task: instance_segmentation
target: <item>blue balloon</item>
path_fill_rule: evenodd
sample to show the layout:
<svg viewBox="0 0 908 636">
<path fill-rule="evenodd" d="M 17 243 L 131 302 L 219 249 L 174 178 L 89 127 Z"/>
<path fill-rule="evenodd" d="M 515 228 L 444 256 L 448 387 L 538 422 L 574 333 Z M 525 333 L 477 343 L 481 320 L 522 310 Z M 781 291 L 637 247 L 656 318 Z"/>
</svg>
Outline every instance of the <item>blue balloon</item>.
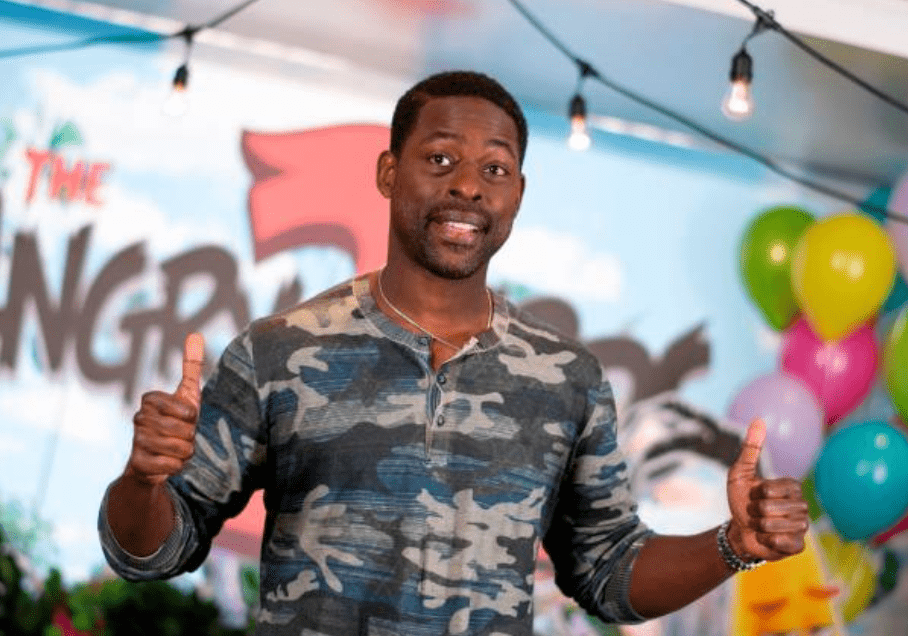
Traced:
<svg viewBox="0 0 908 636">
<path fill-rule="evenodd" d="M 817 459 L 814 477 L 817 500 L 836 530 L 844 539 L 852 541 L 870 538 L 889 528 L 902 518 L 908 508 L 908 436 L 900 429 L 884 421 L 868 421 L 840 428 L 828 437 Z"/>
</svg>

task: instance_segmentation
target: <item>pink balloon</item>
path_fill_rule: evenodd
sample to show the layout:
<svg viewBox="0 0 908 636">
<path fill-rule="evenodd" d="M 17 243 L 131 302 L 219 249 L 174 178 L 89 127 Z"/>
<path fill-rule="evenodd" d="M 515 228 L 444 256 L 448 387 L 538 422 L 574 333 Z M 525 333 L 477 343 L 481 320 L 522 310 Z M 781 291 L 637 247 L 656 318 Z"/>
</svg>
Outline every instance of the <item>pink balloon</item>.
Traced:
<svg viewBox="0 0 908 636">
<path fill-rule="evenodd" d="M 885 222 L 886 230 L 893 244 L 903 277 L 908 278 L 908 221 L 908 184 L 908 173 L 905 173 L 896 184 L 891 193 L 887 206 L 890 211 L 898 214 L 904 219 L 896 220 L 890 218 Z"/>
<path fill-rule="evenodd" d="M 878 368 L 878 345 L 873 329 L 869 324 L 861 327 L 839 341 L 825 342 L 814 332 L 805 319 L 800 318 L 785 332 L 781 360 L 781 368 L 800 379 L 811 389 L 823 408 L 826 424 L 831 425 L 859 405 L 872 388 Z"/>
<path fill-rule="evenodd" d="M 873 545 L 877 546 L 881 545 L 893 537 L 907 530 L 908 530 L 908 513 L 904 517 L 891 528 L 874 537 L 871 542 Z"/>
</svg>

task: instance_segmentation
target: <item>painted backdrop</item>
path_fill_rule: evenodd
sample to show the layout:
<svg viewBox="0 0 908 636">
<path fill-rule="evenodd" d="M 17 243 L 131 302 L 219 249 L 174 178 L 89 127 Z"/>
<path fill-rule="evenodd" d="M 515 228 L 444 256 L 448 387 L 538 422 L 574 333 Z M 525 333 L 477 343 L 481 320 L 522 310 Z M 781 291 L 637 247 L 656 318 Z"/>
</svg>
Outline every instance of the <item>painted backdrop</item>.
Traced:
<svg viewBox="0 0 908 636">
<path fill-rule="evenodd" d="M 189 112 L 177 119 L 163 114 L 161 108 L 180 53 L 148 46 L 110 47 L 0 61 L 0 302 L 0 500 L 20 500 L 52 523 L 53 556 L 70 582 L 89 578 L 104 567 L 95 529 L 98 503 L 107 484 L 120 472 L 129 450 L 132 414 L 142 391 L 175 386 L 183 335 L 192 329 L 204 332 L 211 361 L 247 321 L 292 304 L 360 271 L 381 266 L 385 244 L 386 204 L 373 189 L 374 159 L 385 145 L 395 90 L 376 95 L 338 77 L 309 82 L 248 70 L 201 55 L 193 61 Z M 588 343 L 607 366 L 619 399 L 623 438 L 633 465 L 641 513 L 657 530 L 695 532 L 725 520 L 724 471 L 736 454 L 739 438 L 725 420 L 730 401 L 745 383 L 776 365 L 780 343 L 744 293 L 738 270 L 739 241 L 746 225 L 759 210 L 784 203 L 802 206 L 820 216 L 839 211 L 842 204 L 812 195 L 732 155 L 675 148 L 599 133 L 590 152 L 574 153 L 565 147 L 566 121 L 530 110 L 531 140 L 525 166 L 528 188 L 512 237 L 492 264 L 491 285 Z M 104 25 L 0 2 L 0 39 L 7 48 L 105 33 Z M 726 634 L 730 590 L 722 589 L 674 617 L 625 631 L 636 634 Z M 536 627 L 541 634 L 610 633 L 576 613 L 555 591 L 543 564 L 539 574 Z M 892 608 L 907 597 L 904 575 L 852 627 L 853 633 L 897 635 Z M 906 547 L 893 539 L 889 556 L 904 562 Z"/>
</svg>

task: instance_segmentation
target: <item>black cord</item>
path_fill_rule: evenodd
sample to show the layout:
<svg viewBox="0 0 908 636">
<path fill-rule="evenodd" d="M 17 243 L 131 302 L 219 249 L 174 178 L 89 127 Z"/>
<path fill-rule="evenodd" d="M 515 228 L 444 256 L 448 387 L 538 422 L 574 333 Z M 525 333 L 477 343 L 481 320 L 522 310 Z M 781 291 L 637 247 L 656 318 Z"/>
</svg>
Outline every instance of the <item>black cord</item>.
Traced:
<svg viewBox="0 0 908 636">
<path fill-rule="evenodd" d="M 779 175 L 815 191 L 863 209 L 881 214 L 895 221 L 908 224 L 908 217 L 869 203 L 863 202 L 841 191 L 815 182 L 790 172 L 773 160 L 743 145 L 723 137 L 700 124 L 625 87 L 603 76 L 598 70 L 575 54 L 521 4 L 520 0 L 508 0 L 543 36 L 560 51 L 577 65 L 582 76 L 592 77 L 610 89 L 648 108 L 676 121 L 718 144 L 745 156 L 759 163 Z M 758 33 L 756 26 L 751 35 Z"/>
<path fill-rule="evenodd" d="M 56 44 L 22 47 L 0 50 L 0 59 L 7 59 L 67 51 L 79 50 L 106 44 L 137 43 L 147 43 L 158 42 L 170 39 L 183 38 L 189 43 L 194 35 L 200 31 L 207 29 L 214 28 L 260 0 L 246 0 L 201 25 L 195 26 L 188 26 L 175 33 L 169 34 L 154 33 L 148 32 L 138 34 L 134 32 L 104 36 L 91 37 L 64 44 Z"/>
<path fill-rule="evenodd" d="M 513 7 L 542 35 L 556 48 L 576 65 L 580 74 L 580 81 L 590 76 L 612 90 L 661 114 L 676 121 L 718 144 L 754 160 L 777 174 L 813 190 L 842 201 L 883 215 L 896 221 L 908 224 L 908 217 L 894 213 L 884 208 L 860 201 L 842 192 L 796 175 L 783 168 L 773 160 L 726 138 L 683 116 L 678 113 L 628 89 L 607 78 L 588 62 L 577 56 L 517 0 L 509 0 Z M 190 44 L 194 35 L 203 29 L 214 28 L 260 0 L 246 0 L 199 26 L 188 26 L 174 34 L 133 33 L 94 37 L 63 44 L 22 47 L 0 51 L 0 59 L 4 59 L 83 49 L 104 44 L 133 43 L 148 43 L 183 37 Z M 738 0 L 754 12 L 759 20 L 745 42 L 766 28 L 771 28 L 777 31 L 817 59 L 899 109 L 908 112 L 908 107 L 871 86 L 842 67 L 828 59 L 782 27 L 774 18 L 772 14 L 745 0 Z"/>
<path fill-rule="evenodd" d="M 237 5 L 206 23 L 202 28 L 214 28 L 247 8 L 260 0 L 247 0 Z"/>
<path fill-rule="evenodd" d="M 800 38 L 783 27 L 774 17 L 773 12 L 764 10 L 747 0 L 737 0 L 742 4 L 748 7 L 756 16 L 759 23 L 763 23 L 769 28 L 779 33 L 798 47 L 823 64 L 827 66 L 853 82 L 859 86 L 902 112 L 908 113 L 908 105 L 900 101 L 872 85 L 810 46 Z"/>
<path fill-rule="evenodd" d="M 0 51 L 0 59 L 13 58 L 84 49 L 103 44 L 136 43 L 148 43 L 166 40 L 175 36 L 152 33 L 139 33 L 129 33 L 106 36 L 98 36 L 68 43 L 31 46 L 4 50 Z"/>
</svg>

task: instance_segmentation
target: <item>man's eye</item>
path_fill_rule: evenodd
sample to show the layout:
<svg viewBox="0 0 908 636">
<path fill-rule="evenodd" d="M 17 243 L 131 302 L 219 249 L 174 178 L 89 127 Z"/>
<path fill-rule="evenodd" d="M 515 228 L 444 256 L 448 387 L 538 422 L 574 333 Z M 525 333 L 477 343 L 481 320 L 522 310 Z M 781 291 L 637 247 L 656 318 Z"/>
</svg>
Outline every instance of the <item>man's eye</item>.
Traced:
<svg viewBox="0 0 908 636">
<path fill-rule="evenodd" d="M 434 153 L 429 156 L 429 161 L 433 164 L 439 166 L 450 166 L 452 163 L 451 159 L 446 155 L 438 153 Z"/>
<path fill-rule="evenodd" d="M 493 164 L 487 168 L 488 172 L 496 176 L 505 176 L 510 173 L 507 168 L 501 165 Z"/>
</svg>

